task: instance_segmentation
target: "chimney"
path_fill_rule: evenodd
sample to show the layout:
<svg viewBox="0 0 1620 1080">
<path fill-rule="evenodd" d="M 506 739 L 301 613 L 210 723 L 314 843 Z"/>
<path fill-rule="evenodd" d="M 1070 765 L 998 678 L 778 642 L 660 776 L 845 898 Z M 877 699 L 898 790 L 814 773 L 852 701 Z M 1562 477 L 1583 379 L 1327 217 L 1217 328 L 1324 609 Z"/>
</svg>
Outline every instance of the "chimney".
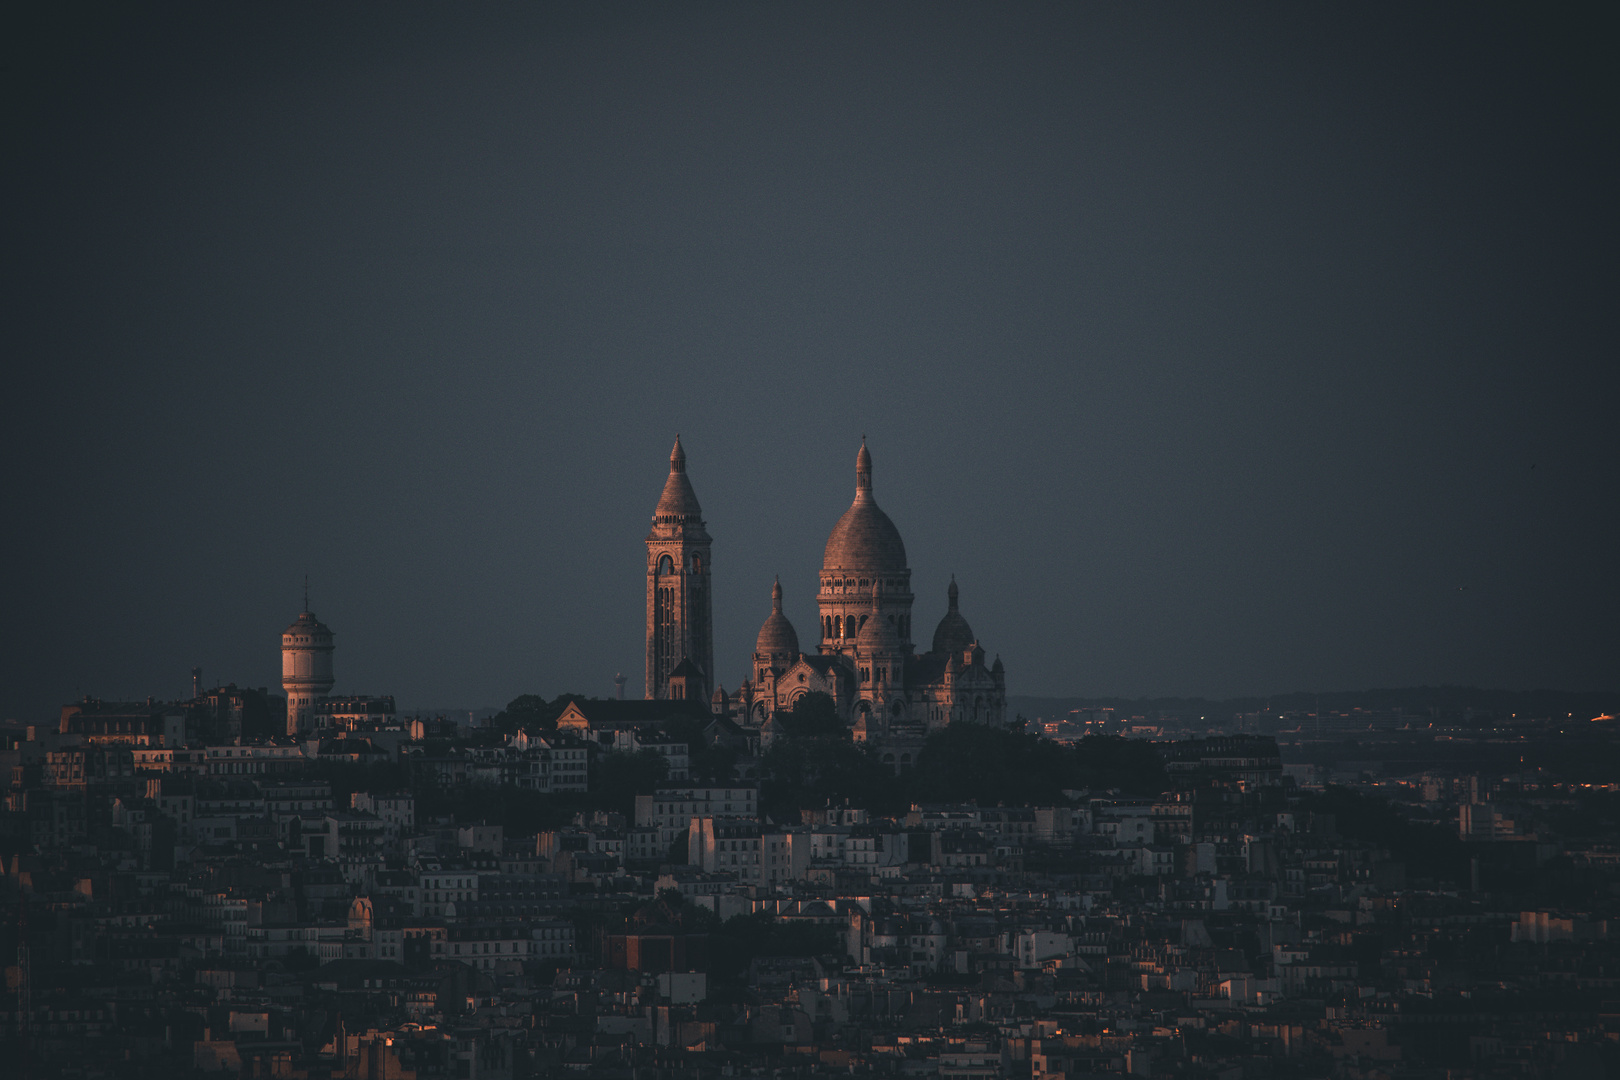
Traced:
<svg viewBox="0 0 1620 1080">
<path fill-rule="evenodd" d="M 613 679 L 616 689 L 616 700 L 624 700 L 624 691 L 627 678 L 621 673 L 617 673 Z"/>
</svg>

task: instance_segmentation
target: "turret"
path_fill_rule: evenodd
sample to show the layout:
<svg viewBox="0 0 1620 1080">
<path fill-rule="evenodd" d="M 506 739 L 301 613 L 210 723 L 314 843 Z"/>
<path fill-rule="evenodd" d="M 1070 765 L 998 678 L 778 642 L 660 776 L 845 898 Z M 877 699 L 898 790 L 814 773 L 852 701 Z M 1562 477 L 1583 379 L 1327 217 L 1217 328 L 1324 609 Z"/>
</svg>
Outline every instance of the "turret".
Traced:
<svg viewBox="0 0 1620 1080">
<path fill-rule="evenodd" d="M 283 688 L 287 696 L 287 734 L 296 736 L 306 733 L 312 725 L 316 702 L 329 692 L 334 684 L 334 635 L 308 608 L 306 595 L 305 609 L 282 635 L 283 671 Z"/>
<path fill-rule="evenodd" d="M 795 630 L 783 612 L 783 592 L 778 578 L 772 586 L 772 610 L 759 631 L 754 652 L 754 676 L 762 681 L 767 678 L 767 672 L 778 674 L 787 669 L 800 655 L 799 641 Z"/>
</svg>

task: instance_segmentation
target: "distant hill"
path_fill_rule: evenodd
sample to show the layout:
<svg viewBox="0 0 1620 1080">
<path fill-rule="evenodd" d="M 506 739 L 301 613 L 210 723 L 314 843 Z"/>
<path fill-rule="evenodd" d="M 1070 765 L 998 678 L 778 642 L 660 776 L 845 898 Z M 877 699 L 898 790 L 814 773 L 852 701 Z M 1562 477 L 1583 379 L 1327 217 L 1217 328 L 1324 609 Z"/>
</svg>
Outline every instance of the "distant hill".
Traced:
<svg viewBox="0 0 1620 1080">
<path fill-rule="evenodd" d="M 1008 713 L 1032 719 L 1056 720 L 1077 709 L 1113 708 L 1119 716 L 1195 718 L 1204 716 L 1215 722 L 1244 713 L 1268 712 L 1277 713 L 1347 712 L 1355 708 L 1383 712 L 1398 710 L 1415 715 L 1449 719 L 1505 717 L 1513 715 L 1537 717 L 1616 715 L 1620 707 L 1620 691 L 1574 692 L 1551 690 L 1518 691 L 1444 686 L 1326 692 L 1295 692 L 1268 696 L 1221 699 L 1190 698 L 1044 697 L 1009 695 Z"/>
</svg>

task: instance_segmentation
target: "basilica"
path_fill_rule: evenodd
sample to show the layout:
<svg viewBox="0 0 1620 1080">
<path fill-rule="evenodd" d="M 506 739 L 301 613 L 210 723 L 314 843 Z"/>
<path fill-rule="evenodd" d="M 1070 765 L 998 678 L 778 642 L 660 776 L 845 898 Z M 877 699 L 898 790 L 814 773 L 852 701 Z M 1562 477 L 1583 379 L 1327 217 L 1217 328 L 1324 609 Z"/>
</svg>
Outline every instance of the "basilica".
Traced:
<svg viewBox="0 0 1620 1080">
<path fill-rule="evenodd" d="M 748 675 L 732 697 L 713 681 L 710 543 L 678 437 L 670 457 L 670 470 L 647 537 L 647 698 L 663 699 L 709 698 L 714 712 L 753 727 L 767 728 L 806 694 L 817 691 L 829 694 L 855 739 L 906 747 L 954 720 L 1004 725 L 1006 708 L 1005 674 L 999 657 L 987 667 L 984 652 L 959 608 L 958 587 L 953 577 L 947 589 L 948 610 L 935 629 L 927 652 L 917 653 L 913 639 L 911 574 L 901 534 L 873 496 L 872 456 L 863 439 L 857 455 L 855 498 L 828 535 L 819 577 L 817 643 L 813 652 L 803 652 L 798 634 L 783 612 L 780 581 L 771 586 L 771 610 L 759 632 Z"/>
</svg>

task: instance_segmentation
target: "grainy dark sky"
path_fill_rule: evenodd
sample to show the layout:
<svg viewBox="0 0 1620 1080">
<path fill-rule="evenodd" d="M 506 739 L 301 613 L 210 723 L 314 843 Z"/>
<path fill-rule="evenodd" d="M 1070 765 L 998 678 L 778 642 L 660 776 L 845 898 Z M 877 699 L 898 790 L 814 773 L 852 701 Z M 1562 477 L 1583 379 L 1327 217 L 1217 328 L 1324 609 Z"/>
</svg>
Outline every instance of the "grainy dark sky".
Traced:
<svg viewBox="0 0 1620 1080">
<path fill-rule="evenodd" d="M 1616 35 L 1612 13 L 1478 5 L 880 5 L 208 5 L 192 8 L 44 7 L 8 30 L 3 433 L 5 570 L 0 716 L 45 719 L 72 696 L 180 696 L 196 663 L 211 683 L 276 684 L 279 640 L 310 574 L 314 610 L 337 631 L 338 691 L 395 693 L 405 706 L 498 705 L 521 692 L 610 694 L 616 669 L 642 685 L 643 536 L 679 431 L 715 543 L 718 676 L 735 687 L 779 573 L 802 641 L 814 640 L 813 590 L 824 538 L 852 496 L 854 451 L 869 436 L 879 499 L 907 540 L 925 642 L 956 573 L 965 613 L 1018 694 L 1221 694 L 1444 683 L 1584 689 L 1620 686 L 1616 522 Z"/>
</svg>

